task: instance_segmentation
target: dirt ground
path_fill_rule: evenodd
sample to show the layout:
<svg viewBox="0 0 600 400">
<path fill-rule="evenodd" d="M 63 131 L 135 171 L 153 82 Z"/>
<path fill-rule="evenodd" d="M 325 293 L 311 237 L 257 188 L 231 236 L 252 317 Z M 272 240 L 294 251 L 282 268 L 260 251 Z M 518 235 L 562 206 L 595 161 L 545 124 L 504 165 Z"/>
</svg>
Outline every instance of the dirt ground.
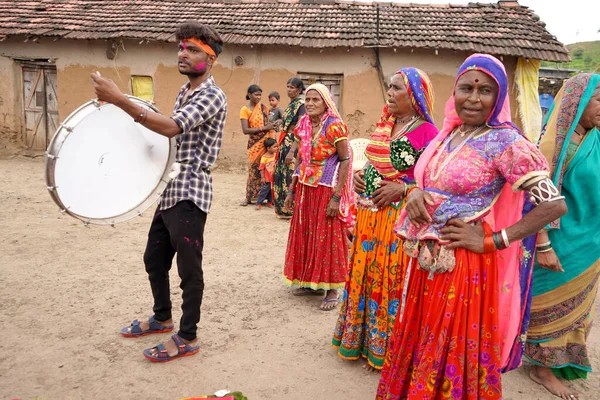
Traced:
<svg viewBox="0 0 600 400">
<path fill-rule="evenodd" d="M 151 294 L 141 259 L 153 210 L 115 228 L 94 226 L 87 228 L 73 218 L 61 215 L 44 188 L 44 158 L 17 157 L 0 161 L 0 319 L 2 326 L 0 345 L 0 399 L 43 399 L 176 399 L 213 393 L 220 389 L 240 390 L 251 400 L 286 399 L 373 399 L 379 376 L 362 370 L 363 362 L 343 362 L 329 345 L 337 313 L 318 311 L 319 298 L 294 298 L 282 283 L 281 274 L 289 223 L 276 219 L 268 209 L 257 211 L 237 206 L 242 197 L 245 178 L 242 173 L 217 170 L 214 174 L 215 201 L 206 227 L 204 261 L 206 287 L 199 333 L 201 351 L 198 355 L 165 364 L 150 363 L 142 355 L 143 349 L 154 345 L 169 336 L 153 335 L 137 339 L 122 338 L 118 331 L 133 320 L 151 315 Z M 545 390 L 528 379 L 525 367 L 504 376 L 504 399 L 553 399 Z M 600 329 L 595 327 L 589 340 L 595 372 L 586 381 L 572 384 L 586 399 L 597 398 L 600 387 Z M 172 269 L 172 293 L 175 319 L 179 319 L 180 293 L 176 271 Z"/>
</svg>

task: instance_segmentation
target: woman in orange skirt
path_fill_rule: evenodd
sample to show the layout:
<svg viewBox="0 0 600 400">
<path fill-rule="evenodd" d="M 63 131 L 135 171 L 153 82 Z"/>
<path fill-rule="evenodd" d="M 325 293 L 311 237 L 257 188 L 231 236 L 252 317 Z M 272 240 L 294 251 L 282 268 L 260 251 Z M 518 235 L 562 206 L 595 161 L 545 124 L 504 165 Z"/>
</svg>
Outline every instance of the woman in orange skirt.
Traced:
<svg viewBox="0 0 600 400">
<path fill-rule="evenodd" d="M 340 357 L 347 360 L 356 360 L 363 356 L 371 367 L 378 370 L 382 368 L 388 341 L 399 307 L 407 264 L 402 247 L 402 241 L 393 231 L 407 192 L 414 184 L 414 166 L 426 146 L 439 132 L 433 123 L 433 94 L 429 78 L 424 72 L 414 68 L 403 68 L 391 77 L 387 104 L 365 151 L 369 162 L 365 168 L 354 175 L 354 186 L 357 193 L 357 215 L 350 260 L 350 271 L 347 278 L 340 312 L 332 342 Z"/>
<path fill-rule="evenodd" d="M 532 266 L 531 251 L 537 231 L 566 212 L 566 205 L 548 178 L 548 164 L 536 147 L 511 123 L 508 105 L 508 80 L 503 65 L 492 56 L 476 54 L 467 59 L 459 70 L 453 95 L 446 105 L 446 117 L 442 131 L 427 148 L 416 165 L 415 176 L 418 186 L 411 190 L 395 230 L 405 241 L 405 250 L 410 258 L 408 289 L 400 316 L 396 319 L 377 393 L 377 399 L 500 399 L 502 395 L 501 373 L 519 366 L 522 353 L 520 337 L 524 330 Z M 537 206 L 526 212 L 523 190 L 527 190 Z"/>
</svg>

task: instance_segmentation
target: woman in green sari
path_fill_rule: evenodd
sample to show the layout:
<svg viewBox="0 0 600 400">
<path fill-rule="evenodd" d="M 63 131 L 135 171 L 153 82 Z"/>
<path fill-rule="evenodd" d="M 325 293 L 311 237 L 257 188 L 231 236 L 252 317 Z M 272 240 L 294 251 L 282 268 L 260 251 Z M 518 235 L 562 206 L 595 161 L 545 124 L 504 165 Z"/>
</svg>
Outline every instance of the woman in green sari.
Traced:
<svg viewBox="0 0 600 400">
<path fill-rule="evenodd" d="M 294 139 L 294 129 L 299 119 L 305 112 L 304 102 L 301 96 L 305 88 L 303 82 L 300 78 L 295 77 L 288 79 L 286 89 L 290 102 L 284 111 L 282 125 L 280 135 L 278 140 L 279 148 L 276 158 L 276 164 L 273 187 L 275 212 L 276 216 L 283 219 L 290 219 L 293 211 L 286 208 L 284 203 L 288 193 L 288 188 L 292 180 L 292 174 L 294 170 L 293 160 L 296 152 L 296 147 Z"/>
<path fill-rule="evenodd" d="M 568 205 L 568 213 L 538 235 L 530 324 L 526 343 L 525 356 L 534 364 L 529 377 L 562 399 L 576 399 L 579 395 L 565 386 L 557 377 L 569 380 L 586 377 L 591 368 L 586 342 L 592 323 L 594 302 L 600 276 L 600 95 L 600 74 L 579 74 L 569 79 L 557 95 L 540 141 L 540 149 L 551 165 L 553 182 Z"/>
</svg>

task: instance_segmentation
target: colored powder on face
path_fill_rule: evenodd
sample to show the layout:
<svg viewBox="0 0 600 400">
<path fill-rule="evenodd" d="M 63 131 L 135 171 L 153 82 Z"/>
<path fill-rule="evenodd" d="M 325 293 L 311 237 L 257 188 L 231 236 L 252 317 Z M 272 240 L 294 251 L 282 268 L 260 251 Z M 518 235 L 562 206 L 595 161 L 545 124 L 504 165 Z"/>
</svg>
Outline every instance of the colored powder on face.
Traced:
<svg viewBox="0 0 600 400">
<path fill-rule="evenodd" d="M 185 49 L 187 49 L 187 42 L 183 41 L 182 43 L 182 47 Z"/>
<path fill-rule="evenodd" d="M 206 62 L 203 62 L 199 64 L 194 67 L 195 70 L 198 71 L 204 69 L 206 65 Z"/>
</svg>

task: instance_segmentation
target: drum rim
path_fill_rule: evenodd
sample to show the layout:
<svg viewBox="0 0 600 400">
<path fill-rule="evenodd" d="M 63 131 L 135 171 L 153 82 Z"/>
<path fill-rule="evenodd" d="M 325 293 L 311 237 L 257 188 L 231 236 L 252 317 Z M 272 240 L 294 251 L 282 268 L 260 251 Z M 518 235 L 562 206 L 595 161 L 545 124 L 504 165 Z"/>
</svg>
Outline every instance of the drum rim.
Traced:
<svg viewBox="0 0 600 400">
<path fill-rule="evenodd" d="M 118 223 L 124 222 L 140 215 L 160 199 L 161 196 L 170 180 L 168 176 L 172 165 L 175 161 L 176 153 L 176 141 L 174 137 L 169 139 L 169 155 L 162 176 L 148 196 L 134 207 L 118 215 L 102 218 L 84 216 L 70 211 L 63 203 L 56 189 L 55 170 L 57 156 L 60 152 L 62 145 L 66 139 L 59 143 L 58 141 L 63 130 L 69 131 L 69 127 L 68 122 L 72 120 L 77 113 L 91 105 L 95 107 L 100 108 L 108 104 L 102 104 L 96 99 L 92 99 L 79 107 L 70 114 L 59 126 L 53 135 L 47 148 L 45 160 L 45 179 L 46 187 L 52 199 L 59 208 L 61 214 L 66 214 L 77 219 L 82 221 L 87 227 L 89 224 L 100 225 L 109 225 L 113 226 Z M 140 103 L 155 112 L 161 113 L 152 103 L 140 98 L 129 95 L 125 96 L 133 101 Z"/>
</svg>

